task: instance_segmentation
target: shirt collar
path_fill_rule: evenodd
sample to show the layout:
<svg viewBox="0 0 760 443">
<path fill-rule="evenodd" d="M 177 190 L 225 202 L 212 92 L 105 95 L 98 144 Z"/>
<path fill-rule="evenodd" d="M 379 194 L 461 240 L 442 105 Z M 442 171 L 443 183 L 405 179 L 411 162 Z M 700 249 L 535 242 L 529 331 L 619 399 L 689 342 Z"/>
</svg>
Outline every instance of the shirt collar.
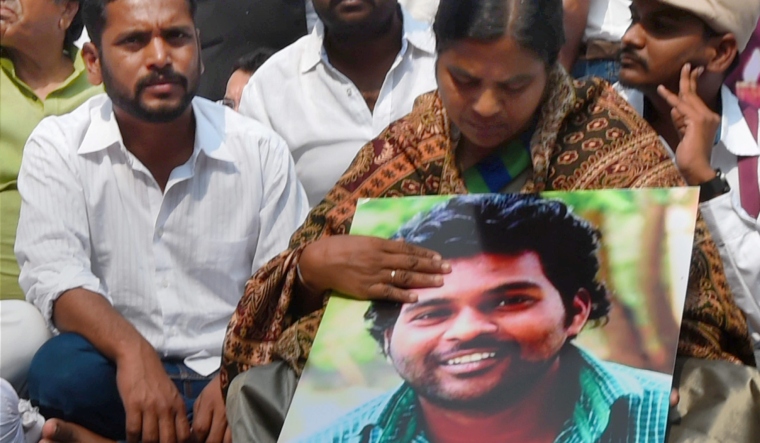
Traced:
<svg viewBox="0 0 760 443">
<path fill-rule="evenodd" d="M 614 374 L 605 367 L 603 363 L 583 350 L 573 345 L 569 345 L 565 350 L 564 361 L 573 362 L 581 366 L 579 376 L 581 388 L 581 395 L 575 406 L 575 412 L 572 419 L 567 422 L 560 435 L 566 432 L 587 436 L 587 441 L 597 441 L 605 432 L 612 419 L 610 412 L 613 406 L 619 399 L 628 397 L 641 398 L 645 395 L 641 384 L 631 377 L 625 377 L 621 374 Z"/>
<path fill-rule="evenodd" d="M 51 91 L 49 96 L 53 94 L 53 92 L 66 88 L 78 78 L 85 73 L 85 65 L 80 50 L 74 46 L 69 48 L 68 52 L 73 62 L 74 71 L 55 91 Z M 33 95 L 35 93 L 22 80 L 18 78 L 15 71 L 15 67 L 6 50 L 0 47 L 0 68 L 4 70 L 12 81 Z"/>
<path fill-rule="evenodd" d="M 403 383 L 382 407 L 379 407 L 370 419 L 379 429 L 379 442 L 387 442 L 396 440 L 394 437 L 399 429 L 404 429 L 407 436 L 413 436 L 423 441 L 428 441 L 425 435 L 425 429 L 421 419 L 421 413 L 418 406 L 417 396 L 413 389 L 408 384 Z"/>
<path fill-rule="evenodd" d="M 105 96 L 103 96 L 87 103 L 91 106 L 90 113 L 90 123 L 81 142 L 77 153 L 82 155 L 100 151 L 108 148 L 116 144 L 122 146 L 123 142 L 120 131 L 113 112 L 113 104 L 111 100 Z"/>
<path fill-rule="evenodd" d="M 643 116 L 644 108 L 644 97 L 643 93 L 637 90 L 632 88 L 624 87 L 620 82 L 616 82 L 613 87 L 618 93 L 621 96 L 637 111 L 639 115 Z"/>
<path fill-rule="evenodd" d="M 720 141 L 731 154 L 738 156 L 756 156 L 760 155 L 760 147 L 754 138 L 741 109 L 737 97 L 724 85 L 721 90 L 721 95 L 723 114 L 721 119 L 720 134 Z"/>
<path fill-rule="evenodd" d="M 415 19 L 406 9 L 399 5 L 401 11 L 403 23 L 402 46 L 402 52 L 409 45 L 411 45 L 419 50 L 431 54 L 435 53 L 436 44 L 434 35 L 429 24 Z M 312 32 L 307 38 L 303 54 L 300 65 L 300 72 L 305 73 L 312 69 L 322 61 L 327 61 L 327 56 L 324 50 L 323 43 L 325 32 L 324 24 L 318 19 Z"/>
<path fill-rule="evenodd" d="M 206 156 L 221 161 L 234 163 L 234 158 L 225 141 L 224 132 L 227 113 L 233 111 L 202 98 L 196 97 L 192 102 L 194 116 L 196 120 L 196 132 L 194 148 L 195 152 L 203 152 Z M 113 102 L 109 99 L 93 102 L 93 106 L 90 112 L 90 124 L 77 152 L 82 155 L 106 149 L 116 144 L 123 145 L 123 140 L 113 112 Z"/>
</svg>

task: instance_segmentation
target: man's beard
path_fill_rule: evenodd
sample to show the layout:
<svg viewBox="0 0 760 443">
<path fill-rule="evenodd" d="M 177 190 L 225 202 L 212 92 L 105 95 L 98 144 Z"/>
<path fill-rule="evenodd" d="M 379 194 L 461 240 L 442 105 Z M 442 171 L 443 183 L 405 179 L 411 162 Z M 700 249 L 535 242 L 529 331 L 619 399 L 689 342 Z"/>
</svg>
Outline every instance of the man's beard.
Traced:
<svg viewBox="0 0 760 443">
<path fill-rule="evenodd" d="M 159 71 L 154 71 L 139 80 L 136 84 L 134 94 L 130 94 L 116 82 L 108 67 L 101 62 L 101 70 L 105 91 L 116 107 L 120 108 L 132 116 L 142 121 L 154 123 L 165 123 L 173 121 L 182 115 L 191 103 L 196 93 L 198 86 L 198 80 L 191 82 L 184 76 L 169 68 Z M 146 108 L 141 101 L 140 97 L 146 88 L 159 80 L 179 83 L 186 92 L 176 106 L 164 108 L 152 109 Z"/>
<path fill-rule="evenodd" d="M 543 372 L 538 372 L 522 379 L 520 383 L 512 383 L 504 381 L 486 393 L 476 398 L 461 399 L 444 396 L 436 389 L 429 385 L 425 386 L 412 386 L 413 390 L 421 397 L 425 398 L 429 402 L 445 410 L 463 412 L 478 415 L 489 415 L 504 410 L 517 404 L 532 393 Z"/>
<path fill-rule="evenodd" d="M 448 391 L 444 385 L 445 381 L 439 380 L 431 368 L 440 365 L 441 356 L 431 355 L 426 357 L 427 362 L 424 366 L 428 370 L 416 377 L 409 377 L 410 374 L 403 374 L 399 373 L 419 396 L 444 409 L 479 414 L 489 414 L 500 411 L 520 402 L 534 390 L 537 383 L 541 381 L 549 367 L 554 363 L 556 356 L 540 362 L 531 362 L 527 364 L 520 357 L 520 346 L 513 342 L 502 342 L 490 337 L 479 337 L 450 351 L 456 352 L 467 349 L 495 349 L 500 358 L 511 358 L 513 366 L 498 383 L 486 392 L 476 396 L 458 395 Z M 510 377 L 519 374 L 516 378 Z"/>
<path fill-rule="evenodd" d="M 346 23 L 334 17 L 326 17 L 326 21 L 320 17 L 325 23 L 332 23 L 329 25 L 325 24 L 326 32 L 340 39 L 351 41 L 371 41 L 383 36 L 392 29 L 396 15 L 401 16 L 400 6 L 398 6 L 393 14 L 389 15 L 385 20 L 373 20 L 368 23 L 366 21 L 355 23 Z"/>
</svg>

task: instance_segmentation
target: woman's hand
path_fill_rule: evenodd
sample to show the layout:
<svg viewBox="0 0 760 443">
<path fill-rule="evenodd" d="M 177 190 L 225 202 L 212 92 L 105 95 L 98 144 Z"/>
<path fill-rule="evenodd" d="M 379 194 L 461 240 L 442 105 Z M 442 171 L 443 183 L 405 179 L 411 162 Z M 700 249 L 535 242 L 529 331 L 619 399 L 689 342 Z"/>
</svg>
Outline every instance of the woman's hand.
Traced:
<svg viewBox="0 0 760 443">
<path fill-rule="evenodd" d="M 354 298 L 364 300 L 380 299 L 404 303 L 415 302 L 417 297 L 413 290 L 417 288 L 438 287 L 443 286 L 443 275 L 451 272 L 451 265 L 434 251 L 399 241 L 363 236 L 338 235 L 323 238 L 307 246 L 302 253 L 299 265 L 303 284 L 311 291 L 320 294 L 330 289 L 335 290 Z"/>
</svg>

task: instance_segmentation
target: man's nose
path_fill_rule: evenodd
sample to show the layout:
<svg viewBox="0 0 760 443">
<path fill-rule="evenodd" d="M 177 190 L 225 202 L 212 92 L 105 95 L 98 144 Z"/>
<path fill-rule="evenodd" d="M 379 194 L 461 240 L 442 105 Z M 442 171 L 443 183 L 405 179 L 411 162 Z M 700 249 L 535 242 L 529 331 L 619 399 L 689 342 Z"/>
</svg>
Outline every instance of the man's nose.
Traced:
<svg viewBox="0 0 760 443">
<path fill-rule="evenodd" d="M 622 47 L 629 47 L 640 48 L 644 46 L 644 35 L 642 27 L 640 23 L 636 22 L 629 27 L 621 39 Z"/>
<path fill-rule="evenodd" d="M 444 334 L 444 338 L 448 340 L 463 341 L 467 341 L 482 335 L 494 334 L 498 331 L 498 327 L 494 320 L 487 315 L 475 309 L 468 308 L 461 311 L 457 314 L 448 330 Z"/>
<path fill-rule="evenodd" d="M 153 38 L 148 46 L 147 51 L 149 51 L 149 64 L 154 67 L 161 68 L 171 64 L 170 47 L 162 38 Z"/>
</svg>

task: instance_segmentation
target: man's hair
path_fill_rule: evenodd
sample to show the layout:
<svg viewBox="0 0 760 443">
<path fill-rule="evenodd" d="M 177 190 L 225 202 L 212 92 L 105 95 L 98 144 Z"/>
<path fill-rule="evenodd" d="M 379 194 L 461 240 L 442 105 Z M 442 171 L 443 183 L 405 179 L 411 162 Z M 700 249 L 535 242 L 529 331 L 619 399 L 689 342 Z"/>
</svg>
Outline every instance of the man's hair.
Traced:
<svg viewBox="0 0 760 443">
<path fill-rule="evenodd" d="M 441 0 L 433 28 L 437 42 L 437 51 L 441 53 L 458 41 L 464 39 L 487 40 L 495 40 L 507 35 L 512 38 L 523 47 L 536 53 L 548 67 L 553 66 L 565 41 L 563 22 L 563 9 L 562 0 Z"/>
<path fill-rule="evenodd" d="M 251 75 L 261 67 L 276 51 L 271 48 L 263 47 L 265 48 L 260 48 L 239 58 L 233 65 L 231 72 L 232 73 L 239 70 Z"/>
<path fill-rule="evenodd" d="M 590 294 L 591 308 L 588 321 L 603 320 L 609 311 L 610 303 L 605 285 L 597 279 L 600 263 L 597 254 L 602 234 L 587 221 L 573 214 L 563 202 L 545 199 L 536 195 L 504 194 L 459 196 L 436 206 L 428 213 L 419 215 L 400 228 L 393 238 L 436 251 L 445 259 L 467 258 L 482 254 L 516 255 L 526 252 L 534 252 L 539 256 L 543 272 L 560 294 L 569 324 L 574 296 L 583 288 Z M 385 331 L 395 326 L 402 304 L 373 300 L 364 316 L 371 335 L 383 347 Z"/>
<path fill-rule="evenodd" d="M 91 41 L 100 49 L 103 30 L 106 23 L 106 6 L 117 0 L 81 0 L 81 10 L 84 23 Z M 191 15 L 194 19 L 196 8 L 196 0 L 186 0 Z"/>
</svg>

